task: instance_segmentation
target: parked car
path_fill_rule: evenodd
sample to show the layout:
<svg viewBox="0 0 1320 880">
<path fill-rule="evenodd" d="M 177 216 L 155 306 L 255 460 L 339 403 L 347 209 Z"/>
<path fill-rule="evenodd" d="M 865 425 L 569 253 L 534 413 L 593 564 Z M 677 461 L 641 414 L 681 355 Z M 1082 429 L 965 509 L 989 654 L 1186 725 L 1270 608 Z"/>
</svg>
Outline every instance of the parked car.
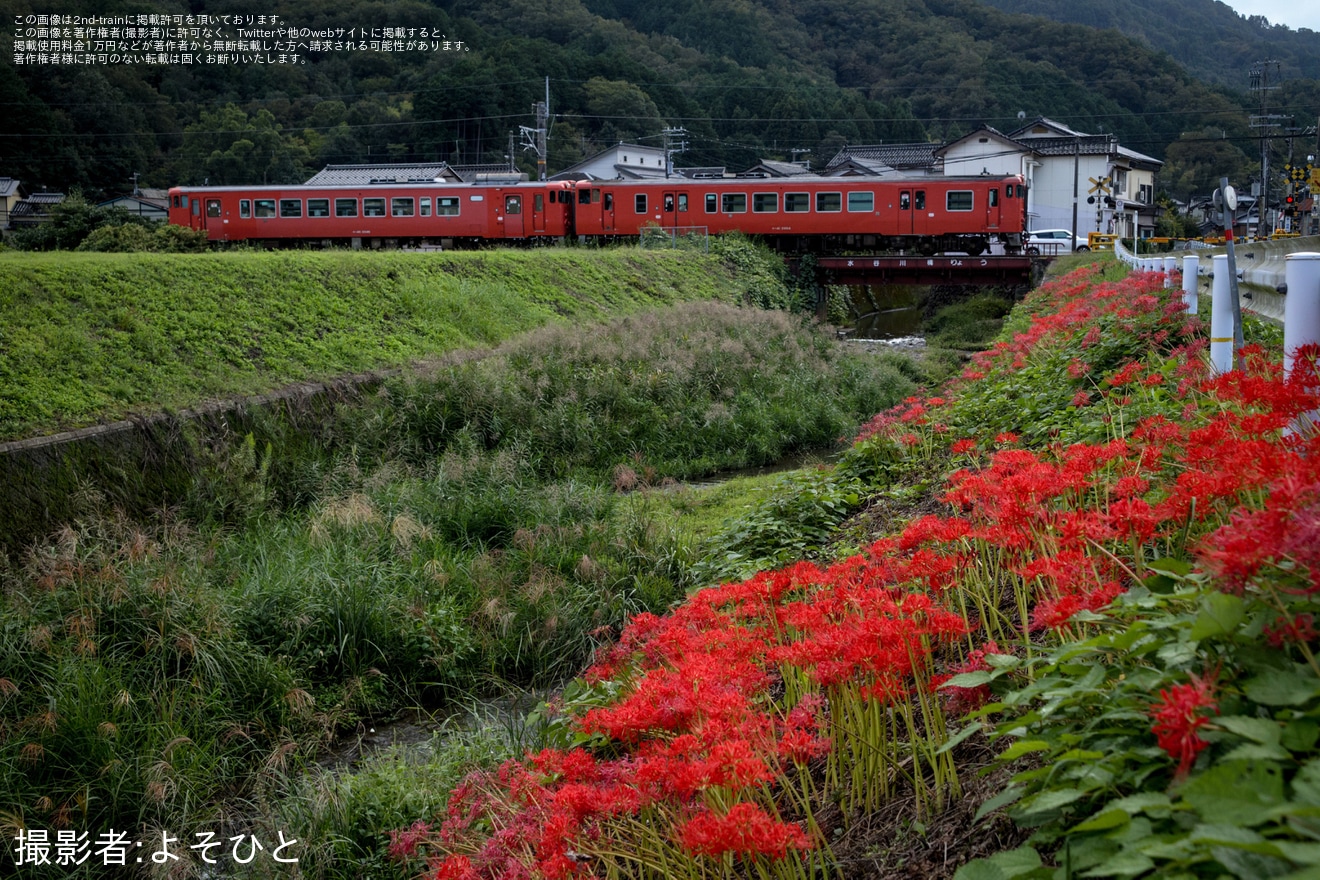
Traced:
<svg viewBox="0 0 1320 880">
<path fill-rule="evenodd" d="M 1026 253 L 1033 256 L 1042 254 L 1055 255 L 1071 252 L 1075 250 L 1081 252 L 1090 250 L 1087 237 L 1081 236 L 1073 236 L 1070 230 L 1064 229 L 1048 229 L 1028 232 L 1025 242 Z"/>
</svg>

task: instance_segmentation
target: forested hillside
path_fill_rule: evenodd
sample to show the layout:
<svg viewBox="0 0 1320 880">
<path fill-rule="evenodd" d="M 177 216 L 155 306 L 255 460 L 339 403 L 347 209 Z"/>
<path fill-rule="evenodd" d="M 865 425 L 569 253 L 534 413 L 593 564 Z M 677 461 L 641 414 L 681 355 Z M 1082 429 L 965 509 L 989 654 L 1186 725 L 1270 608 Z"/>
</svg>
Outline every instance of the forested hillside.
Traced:
<svg viewBox="0 0 1320 880">
<path fill-rule="evenodd" d="M 327 4 L 313 0 L 276 0 L 267 11 L 301 28 L 414 27 L 464 42 L 465 52 L 309 52 L 299 65 L 52 66 L 14 64 L 12 28 L 0 42 L 0 100 L 7 120 L 0 141 L 0 176 L 19 177 L 30 190 L 83 188 L 92 197 L 127 191 L 136 172 L 145 185 L 297 182 L 330 163 L 437 161 L 464 164 L 505 161 L 510 131 L 535 122 L 531 107 L 551 88 L 550 170 L 556 171 L 619 140 L 658 144 L 664 126 L 686 127 L 688 148 L 677 164 L 744 168 L 763 158 L 790 158 L 792 150 L 806 150 L 819 167 L 844 144 L 948 139 L 984 123 L 1009 131 L 1023 117 L 1050 116 L 1087 131 L 1118 133 L 1125 145 L 1169 161 L 1165 171 L 1187 188 L 1202 186 L 1255 155 L 1245 80 L 1234 89 L 1206 85 L 1165 54 L 1121 33 L 1003 12 L 977 0 L 679 0 L 659 6 L 632 0 L 448 0 Z M 0 0 L 5 22 L 30 14 L 77 12 L 74 0 Z M 243 3 L 160 0 L 151 13 L 255 13 Z M 1296 80 L 1289 95 L 1320 113 L 1320 93 L 1314 80 Z M 107 14 L 147 11 L 133 0 L 117 0 L 96 11 Z M 535 168 L 531 154 L 518 150 L 519 165 Z"/>
<path fill-rule="evenodd" d="M 1116 29 L 1170 55 L 1198 77 L 1239 90 L 1247 85 L 1248 70 L 1255 63 L 1270 60 L 1278 61 L 1284 79 L 1320 78 L 1320 34 L 1308 29 L 1294 30 L 1259 16 L 1244 17 L 1220 0 L 1088 0 L 1084 2 L 1061 3 L 1056 0 L 984 0 L 990 5 L 1008 12 L 1028 14 L 1100 29 Z"/>
</svg>

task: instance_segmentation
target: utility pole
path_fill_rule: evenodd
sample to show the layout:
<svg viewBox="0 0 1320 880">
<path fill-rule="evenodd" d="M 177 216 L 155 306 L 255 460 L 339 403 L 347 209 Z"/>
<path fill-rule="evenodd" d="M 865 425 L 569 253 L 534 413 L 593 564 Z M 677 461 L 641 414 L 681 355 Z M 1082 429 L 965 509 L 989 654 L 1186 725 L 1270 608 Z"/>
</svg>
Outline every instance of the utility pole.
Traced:
<svg viewBox="0 0 1320 880">
<path fill-rule="evenodd" d="M 1251 127 L 1260 131 L 1261 143 L 1261 165 L 1260 194 L 1257 201 L 1257 238 L 1267 234 L 1265 226 L 1268 206 L 1270 133 L 1281 121 L 1291 121 L 1291 117 L 1269 113 L 1268 93 L 1279 89 L 1279 61 L 1262 61 L 1254 64 L 1250 70 L 1250 90 L 1259 94 L 1259 114 L 1250 118 Z"/>
<path fill-rule="evenodd" d="M 684 152 L 688 146 L 686 140 L 681 140 L 689 134 L 684 127 L 668 127 L 662 130 L 664 141 L 665 165 L 665 177 L 669 179 L 673 170 L 673 154 Z"/>
<path fill-rule="evenodd" d="M 534 151 L 537 156 L 538 180 L 546 181 L 546 167 L 549 112 L 549 80 L 548 75 L 545 79 L 545 101 L 533 104 L 532 111 L 536 118 L 537 124 L 535 128 L 520 125 L 520 131 L 523 138 L 523 149 Z"/>
</svg>

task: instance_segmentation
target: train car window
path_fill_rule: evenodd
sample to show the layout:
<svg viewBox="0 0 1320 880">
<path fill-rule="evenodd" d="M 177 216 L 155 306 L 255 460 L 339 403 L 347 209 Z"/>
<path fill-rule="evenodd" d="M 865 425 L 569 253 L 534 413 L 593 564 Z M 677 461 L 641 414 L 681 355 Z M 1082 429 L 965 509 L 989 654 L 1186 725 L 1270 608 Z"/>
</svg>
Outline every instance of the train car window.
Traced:
<svg viewBox="0 0 1320 880">
<path fill-rule="evenodd" d="M 330 203 L 328 198 L 322 198 L 318 199 L 307 199 L 307 213 L 309 217 L 326 217 L 330 216 Z"/>
<path fill-rule="evenodd" d="M 663 211 L 667 213 L 675 212 L 675 201 L 673 193 L 664 193 Z"/>
<path fill-rule="evenodd" d="M 803 193 L 786 193 L 784 197 L 784 211 L 792 213 L 804 213 L 810 211 L 810 204 L 811 200 L 810 193 L 801 192 Z"/>
<path fill-rule="evenodd" d="M 613 211 L 613 192 L 605 192 L 603 198 L 603 207 L 605 211 Z"/>
<path fill-rule="evenodd" d="M 718 198 L 716 193 L 707 193 L 705 196 L 705 213 L 717 213 L 718 205 Z"/>
<path fill-rule="evenodd" d="M 544 212 L 544 195 L 539 193 L 534 194 L 534 212 L 539 213 Z"/>
<path fill-rule="evenodd" d="M 747 198 L 745 193 L 724 193 L 721 198 L 721 211 L 724 213 L 744 213 L 747 209 Z"/>
<path fill-rule="evenodd" d="M 999 202 L 998 196 L 1000 191 L 996 188 L 990 188 L 988 191 L 988 203 L 989 207 L 996 207 Z"/>
<path fill-rule="evenodd" d="M 974 195 L 972 191 L 948 191 L 946 194 L 946 210 L 953 212 L 959 212 L 972 211 L 974 204 Z"/>
<path fill-rule="evenodd" d="M 459 216 L 460 208 L 461 199 L 457 197 L 438 197 L 436 200 L 436 216 Z"/>
<path fill-rule="evenodd" d="M 1010 199 L 1014 198 L 1014 188 L 1012 184 L 1006 185 L 1004 190 L 1006 199 Z"/>
<path fill-rule="evenodd" d="M 591 191 L 591 199 L 592 203 L 601 203 L 601 189 L 597 188 L 593 188 Z"/>
<path fill-rule="evenodd" d="M 362 201 L 363 217 L 384 217 L 386 212 L 385 205 L 385 199 L 383 198 L 364 198 Z"/>
<path fill-rule="evenodd" d="M 259 219 L 268 218 L 274 218 L 276 215 L 276 200 L 272 199 L 256 199 L 254 202 L 254 216 Z"/>
<path fill-rule="evenodd" d="M 872 212 L 874 209 L 874 192 L 850 192 L 848 195 L 848 212 Z"/>
<path fill-rule="evenodd" d="M 915 191 L 915 210 L 924 210 L 926 206 L 926 195 L 925 191 Z"/>
<path fill-rule="evenodd" d="M 1025 198 L 1025 187 L 1020 184 L 1015 185 L 1017 198 Z"/>
<path fill-rule="evenodd" d="M 206 202 L 206 213 L 208 217 L 221 217 L 220 200 L 216 199 L 208 199 Z"/>
<path fill-rule="evenodd" d="M 758 213 L 774 213 L 778 211 L 778 193 L 755 193 L 753 196 L 753 212 Z"/>
<path fill-rule="evenodd" d="M 909 210 L 911 206 L 911 196 L 909 191 L 903 191 L 900 195 L 900 210 Z"/>
<path fill-rule="evenodd" d="M 357 200 L 353 198 L 335 198 L 335 215 L 338 217 L 354 217 L 358 216 L 358 207 Z"/>
<path fill-rule="evenodd" d="M 522 207 L 521 196 L 517 195 L 509 195 L 505 197 L 505 213 L 508 215 L 520 215 L 522 212 Z"/>
<path fill-rule="evenodd" d="M 647 213 L 647 195 L 644 193 L 635 194 L 635 213 L 639 214 L 643 214 Z"/>
<path fill-rule="evenodd" d="M 409 217 L 414 216 L 415 206 L 415 200 L 410 197 L 395 197 L 391 199 L 391 215 L 397 217 Z"/>
<path fill-rule="evenodd" d="M 199 216 L 201 203 L 199 199 L 192 199 L 191 211 L 193 216 Z"/>
<path fill-rule="evenodd" d="M 816 212 L 840 212 L 842 209 L 842 193 L 838 192 L 822 192 L 816 194 Z"/>
<path fill-rule="evenodd" d="M 180 208 L 180 196 L 174 195 L 171 200 L 172 208 Z"/>
<path fill-rule="evenodd" d="M 423 217 L 427 217 L 431 216 L 431 199 L 428 197 L 419 199 L 419 215 Z"/>
<path fill-rule="evenodd" d="M 279 213 L 281 218 L 298 218 L 302 216 L 302 201 L 299 199 L 281 199 L 279 202 Z"/>
<path fill-rule="evenodd" d="M 241 199 L 239 202 L 239 216 L 243 219 L 249 219 L 251 216 L 251 201 L 247 199 Z"/>
<path fill-rule="evenodd" d="M 677 203 L 679 212 L 687 212 L 689 209 L 689 198 L 687 193 L 680 193 L 678 196 L 678 201 Z"/>
<path fill-rule="evenodd" d="M 591 194 L 589 189 L 586 188 L 578 190 L 578 204 L 591 204 Z"/>
</svg>

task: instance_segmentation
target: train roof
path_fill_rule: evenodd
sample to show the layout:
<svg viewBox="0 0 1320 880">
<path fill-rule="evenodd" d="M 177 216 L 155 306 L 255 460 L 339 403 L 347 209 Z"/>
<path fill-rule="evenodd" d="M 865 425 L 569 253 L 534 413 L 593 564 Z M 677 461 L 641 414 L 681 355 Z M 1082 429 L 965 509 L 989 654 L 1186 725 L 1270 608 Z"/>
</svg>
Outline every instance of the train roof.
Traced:
<svg viewBox="0 0 1320 880">
<path fill-rule="evenodd" d="M 405 187 L 444 190 L 465 190 L 499 188 L 523 188 L 540 187 L 567 188 L 565 182 L 533 181 L 507 182 L 460 182 L 425 180 L 408 181 L 382 180 L 359 184 L 334 184 L 240 185 L 220 186 L 198 185 L 175 185 L 169 191 L 200 191 L 220 193 L 227 192 L 263 193 L 316 192 L 383 189 Z"/>
</svg>

